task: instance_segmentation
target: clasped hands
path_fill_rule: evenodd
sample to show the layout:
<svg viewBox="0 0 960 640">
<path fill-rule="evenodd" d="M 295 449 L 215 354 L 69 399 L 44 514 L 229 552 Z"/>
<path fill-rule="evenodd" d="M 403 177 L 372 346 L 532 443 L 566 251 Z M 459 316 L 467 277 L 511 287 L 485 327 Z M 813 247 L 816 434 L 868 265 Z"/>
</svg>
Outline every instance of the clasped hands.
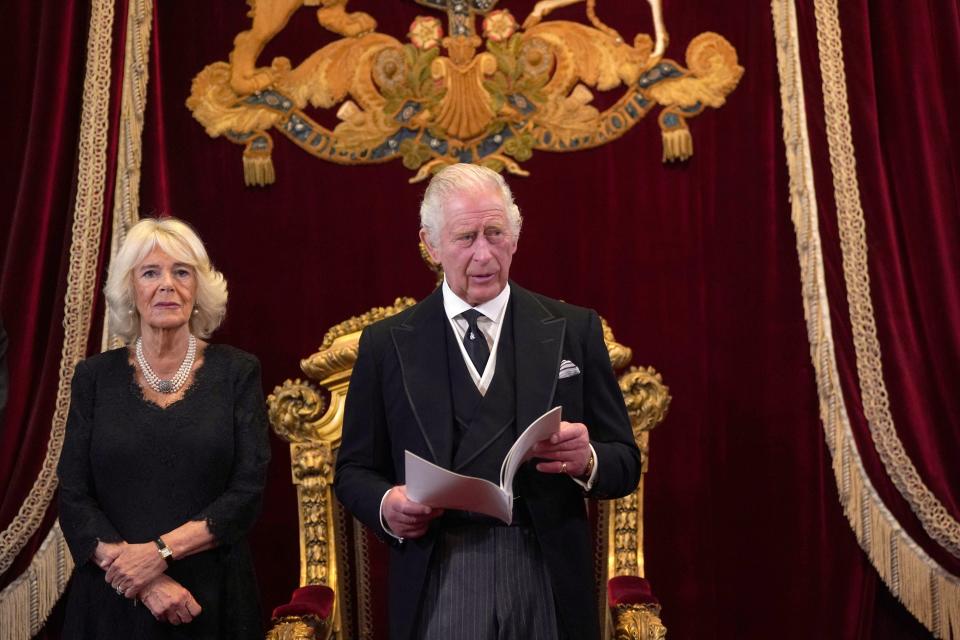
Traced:
<svg viewBox="0 0 960 640">
<path fill-rule="evenodd" d="M 190 592 L 175 580 L 164 573 L 167 566 L 154 543 L 132 544 L 99 542 L 94 553 L 94 560 L 105 573 L 105 581 L 127 599 L 139 598 L 148 608 L 157 620 L 163 620 L 174 625 L 189 623 L 203 610 Z"/>
<path fill-rule="evenodd" d="M 530 451 L 530 457 L 543 459 L 536 466 L 537 470 L 544 473 L 564 473 L 574 478 L 581 478 L 586 470 L 592 454 L 590 447 L 589 434 L 585 425 L 581 423 L 572 423 L 561 421 L 560 430 L 549 438 L 537 442 Z M 405 485 L 397 485 L 390 490 L 383 501 L 382 514 L 384 520 L 392 533 L 400 538 L 418 538 L 425 534 L 432 520 L 442 515 L 444 509 L 434 508 L 411 500 L 407 497 Z"/>
</svg>

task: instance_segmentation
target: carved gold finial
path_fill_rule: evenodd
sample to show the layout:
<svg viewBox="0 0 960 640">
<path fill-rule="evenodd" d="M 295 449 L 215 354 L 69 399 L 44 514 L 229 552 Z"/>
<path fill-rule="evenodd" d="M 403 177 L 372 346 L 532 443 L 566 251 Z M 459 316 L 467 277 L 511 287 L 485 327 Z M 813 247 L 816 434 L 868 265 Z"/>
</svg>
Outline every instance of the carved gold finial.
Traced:
<svg viewBox="0 0 960 640">
<path fill-rule="evenodd" d="M 630 605 L 617 605 L 614 611 L 615 627 L 615 640 L 666 640 L 666 629 L 659 618 L 660 607 L 653 604 L 632 604 Z"/>
<path fill-rule="evenodd" d="M 420 256 L 430 271 L 434 273 L 436 281 L 436 286 L 440 286 L 442 284 L 444 276 L 443 268 L 441 264 L 434 261 L 427 250 L 426 244 L 420 240 L 419 247 Z"/>
<path fill-rule="evenodd" d="M 669 393 L 669 388 L 663 384 L 661 375 L 652 367 L 637 367 L 633 366 L 619 378 L 619 383 L 633 427 L 635 437 L 639 438 L 640 434 L 651 430 L 664 420 L 667 414 L 672 398 Z"/>
<path fill-rule="evenodd" d="M 326 409 L 326 401 L 317 389 L 307 382 L 297 379 L 294 381 L 286 380 L 282 385 L 275 388 L 272 394 L 267 397 L 268 418 L 278 436 L 288 442 L 307 442 L 313 434 L 311 426 L 319 420 Z"/>
<path fill-rule="evenodd" d="M 623 369 L 629 362 L 632 357 L 632 350 L 628 347 L 617 342 L 609 325 L 605 319 L 601 317 L 601 323 L 604 341 L 606 345 L 613 369 L 616 371 Z"/>
<path fill-rule="evenodd" d="M 266 640 L 319 640 L 329 637 L 329 622 L 312 615 L 305 616 L 286 616 L 273 621 L 273 625 L 266 635 Z"/>
</svg>

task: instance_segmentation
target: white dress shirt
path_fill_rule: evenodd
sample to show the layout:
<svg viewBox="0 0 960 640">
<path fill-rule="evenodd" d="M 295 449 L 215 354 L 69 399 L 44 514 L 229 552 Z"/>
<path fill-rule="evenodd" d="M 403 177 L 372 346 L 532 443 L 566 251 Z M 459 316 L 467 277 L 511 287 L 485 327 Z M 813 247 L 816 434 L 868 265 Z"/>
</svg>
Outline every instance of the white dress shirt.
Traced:
<svg viewBox="0 0 960 640">
<path fill-rule="evenodd" d="M 496 355 L 510 293 L 509 282 L 497 296 L 486 302 L 474 307 L 455 294 L 444 279 L 442 286 L 442 293 L 445 313 L 457 338 L 460 351 L 472 379 L 481 394 L 484 396 L 489 387 L 496 368 Z M 467 352 L 463 342 L 469 323 L 460 314 L 470 309 L 475 309 L 481 314 L 477 320 L 477 325 L 489 348 L 490 354 L 483 372 L 478 372 Z"/>
</svg>

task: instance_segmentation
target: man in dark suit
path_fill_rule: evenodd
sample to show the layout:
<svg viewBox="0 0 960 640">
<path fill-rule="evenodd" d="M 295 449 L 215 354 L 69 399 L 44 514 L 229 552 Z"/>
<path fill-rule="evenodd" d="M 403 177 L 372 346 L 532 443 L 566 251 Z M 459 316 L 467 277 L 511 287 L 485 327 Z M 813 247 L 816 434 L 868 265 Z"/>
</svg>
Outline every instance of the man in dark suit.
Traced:
<svg viewBox="0 0 960 640">
<path fill-rule="evenodd" d="M 516 249 L 522 220 L 503 177 L 487 168 L 462 164 L 445 168 L 432 179 L 421 206 L 421 238 L 444 271 L 444 284 L 419 304 L 364 330 L 347 398 L 343 434 L 334 481 L 337 497 L 362 522 L 391 544 L 389 586 L 391 639 L 454 638 L 461 640 L 586 640 L 599 637 L 590 529 L 583 496 L 610 498 L 626 495 L 636 487 L 640 474 L 640 456 L 603 340 L 597 313 L 534 294 L 509 281 L 509 267 Z M 404 449 L 453 471 L 498 482 L 501 462 L 516 437 L 528 424 L 555 405 L 563 406 L 560 432 L 534 446 L 535 459 L 523 464 L 515 480 L 513 525 L 474 513 L 437 509 L 407 499 L 404 476 Z"/>
</svg>

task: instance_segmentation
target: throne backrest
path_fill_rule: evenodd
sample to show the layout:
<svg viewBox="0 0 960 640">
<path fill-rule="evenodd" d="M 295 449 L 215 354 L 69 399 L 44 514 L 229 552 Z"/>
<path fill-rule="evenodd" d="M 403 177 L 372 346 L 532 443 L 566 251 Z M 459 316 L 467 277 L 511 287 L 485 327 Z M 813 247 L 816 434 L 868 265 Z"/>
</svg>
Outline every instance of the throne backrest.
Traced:
<svg viewBox="0 0 960 640">
<path fill-rule="evenodd" d="M 309 380 L 287 380 L 267 398 L 270 421 L 277 435 L 290 443 L 292 478 L 297 490 L 299 519 L 300 585 L 328 585 L 334 592 L 333 608 L 323 632 L 326 637 L 348 640 L 385 638 L 386 615 L 385 588 L 377 588 L 386 584 L 386 547 L 380 543 L 345 511 L 333 495 L 334 464 L 341 440 L 345 401 L 363 327 L 416 304 L 412 298 L 397 298 L 391 306 L 376 308 L 336 325 L 327 332 L 318 350 L 299 364 Z M 632 355 L 629 348 L 616 342 L 610 327 L 603 321 L 604 338 L 614 370 L 621 373 L 619 380 L 643 463 L 640 483 L 633 494 L 615 501 L 591 502 L 590 509 L 595 524 L 597 609 L 607 639 L 614 635 L 607 599 L 607 580 L 616 576 L 643 576 L 643 486 L 649 458 L 649 432 L 665 418 L 672 397 L 654 368 L 627 367 Z"/>
</svg>

